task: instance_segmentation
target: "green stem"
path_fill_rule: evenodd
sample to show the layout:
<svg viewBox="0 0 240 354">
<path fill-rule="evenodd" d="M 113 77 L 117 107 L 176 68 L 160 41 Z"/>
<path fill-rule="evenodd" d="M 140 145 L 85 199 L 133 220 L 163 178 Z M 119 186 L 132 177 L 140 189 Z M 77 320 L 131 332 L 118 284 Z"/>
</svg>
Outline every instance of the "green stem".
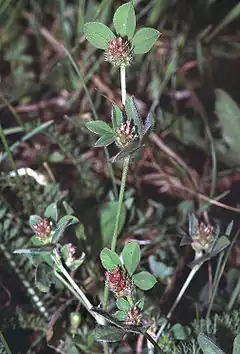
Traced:
<svg viewBox="0 0 240 354">
<path fill-rule="evenodd" d="M 111 251 L 115 251 L 116 247 L 119 228 L 119 224 L 124 195 L 127 176 L 130 159 L 130 155 L 124 158 L 121 184 L 118 203 L 118 208 L 117 212 L 116 219 L 113 236 L 111 244 Z M 124 106 L 126 99 L 126 71 L 125 66 L 121 66 L 120 69 L 121 92 L 122 98 L 122 103 Z M 103 307 L 105 311 L 107 310 L 107 306 L 108 298 L 109 291 L 107 285 L 105 285 L 104 294 Z"/>
<path fill-rule="evenodd" d="M 118 208 L 117 212 L 115 225 L 114 232 L 111 245 L 111 250 L 115 252 L 117 240 L 119 228 L 119 225 L 121 213 L 123 203 L 125 188 L 127 178 L 128 168 L 130 160 L 130 156 L 128 156 L 124 159 L 123 166 L 122 177 L 120 191 L 119 195 Z"/>
<path fill-rule="evenodd" d="M 52 258 L 56 265 L 58 270 L 62 273 L 68 282 L 68 283 L 62 278 L 60 274 L 57 274 L 56 270 L 54 273 L 64 284 L 77 298 L 84 306 L 87 310 L 95 319 L 99 324 L 105 324 L 105 319 L 103 322 L 103 318 L 93 311 L 92 310 L 93 306 L 84 293 L 79 287 L 64 267 L 61 262 L 59 254 L 58 254 L 56 250 L 52 256 Z"/>
<path fill-rule="evenodd" d="M 167 319 L 168 320 L 164 322 L 160 328 L 156 336 L 156 340 L 158 340 L 163 331 L 167 324 L 169 319 L 171 318 L 173 312 L 177 306 L 186 290 L 196 273 L 200 268 L 203 263 L 198 263 L 200 264 L 197 264 L 193 267 L 179 293 L 173 304 L 166 317 Z"/>
<path fill-rule="evenodd" d="M 120 73 L 121 87 L 122 103 L 124 105 L 125 105 L 126 97 L 126 68 L 124 65 L 120 67 Z"/>
<path fill-rule="evenodd" d="M 64 46 L 64 51 L 68 57 L 81 82 L 87 98 L 89 102 L 93 115 L 94 120 L 98 120 L 98 116 L 91 97 L 89 93 L 88 89 L 86 85 L 83 77 L 80 71 L 73 58 L 67 49 Z M 110 177 L 112 181 L 113 189 L 116 200 L 118 195 L 117 193 L 117 189 L 116 182 L 112 165 L 110 161 L 110 159 L 107 147 L 104 147 L 104 150 L 106 158 L 108 170 Z"/>
</svg>

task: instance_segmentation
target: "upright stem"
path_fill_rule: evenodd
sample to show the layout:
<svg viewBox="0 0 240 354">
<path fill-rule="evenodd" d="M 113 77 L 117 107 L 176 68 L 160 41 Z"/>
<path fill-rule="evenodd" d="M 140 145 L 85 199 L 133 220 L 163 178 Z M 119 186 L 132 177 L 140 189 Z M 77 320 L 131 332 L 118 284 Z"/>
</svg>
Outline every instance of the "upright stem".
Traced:
<svg viewBox="0 0 240 354">
<path fill-rule="evenodd" d="M 123 166 L 122 177 L 120 190 L 118 203 L 118 207 L 117 212 L 115 225 L 114 230 L 114 232 L 111 244 L 111 250 L 115 252 L 117 240 L 118 235 L 120 218 L 121 214 L 122 207 L 124 196 L 125 188 L 127 177 L 128 168 L 130 159 L 130 156 L 128 156 L 124 159 Z"/>
<path fill-rule="evenodd" d="M 126 156 L 123 162 L 123 168 L 122 175 L 121 184 L 118 202 L 118 206 L 115 224 L 113 236 L 111 244 L 111 251 L 115 251 L 116 247 L 119 228 L 119 225 L 124 195 L 126 183 L 129 164 L 130 160 L 130 156 Z M 126 99 L 126 71 L 125 66 L 121 66 L 120 69 L 121 92 L 122 98 L 122 103 L 124 106 Z M 109 292 L 107 286 L 105 286 L 104 292 L 104 296 L 103 307 L 105 311 L 107 308 L 108 296 Z"/>
<path fill-rule="evenodd" d="M 166 317 L 168 321 L 171 318 L 173 312 L 180 301 L 182 297 L 190 283 L 196 273 L 199 269 L 201 267 L 202 263 L 198 264 L 196 264 L 192 269 L 187 278 L 182 288 L 174 302 Z M 160 337 L 160 336 L 166 326 L 167 322 L 167 321 L 165 321 L 160 328 L 156 336 L 156 340 L 157 342 Z"/>
<path fill-rule="evenodd" d="M 125 105 L 126 97 L 126 68 L 124 65 L 120 67 L 120 71 L 121 87 L 122 103 L 124 105 Z"/>
</svg>

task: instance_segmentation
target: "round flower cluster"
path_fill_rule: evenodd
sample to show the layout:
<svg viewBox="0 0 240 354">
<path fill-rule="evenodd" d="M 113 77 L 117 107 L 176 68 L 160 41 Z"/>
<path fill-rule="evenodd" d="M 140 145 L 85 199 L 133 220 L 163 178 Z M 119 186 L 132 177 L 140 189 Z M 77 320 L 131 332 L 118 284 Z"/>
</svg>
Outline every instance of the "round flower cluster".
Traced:
<svg viewBox="0 0 240 354">
<path fill-rule="evenodd" d="M 120 268 L 115 266 L 113 270 L 114 271 L 110 271 L 106 272 L 106 280 L 108 288 L 118 297 L 123 297 L 131 295 L 132 291 L 132 282 L 123 269 Z"/>
<path fill-rule="evenodd" d="M 115 66 L 129 66 L 131 63 L 133 59 L 133 52 L 131 46 L 131 44 L 125 39 L 121 37 L 116 37 L 118 38 L 115 38 L 109 42 L 106 50 L 105 55 L 106 60 L 110 62 Z"/>
<path fill-rule="evenodd" d="M 40 218 L 39 219 L 37 223 L 38 224 L 33 225 L 33 228 L 37 236 L 36 236 L 39 240 L 43 241 L 48 239 L 50 236 L 52 229 L 52 223 L 50 222 L 45 218 L 44 219 Z"/>
<path fill-rule="evenodd" d="M 214 239 L 213 234 L 213 226 L 204 224 L 202 221 L 199 225 L 197 232 L 192 238 L 193 242 L 192 244 L 192 248 L 197 252 L 199 253 L 203 251 L 207 252 L 210 248 L 212 244 Z"/>
<path fill-rule="evenodd" d="M 137 139 L 138 135 L 136 133 L 136 127 L 132 125 L 131 121 L 128 120 L 124 123 L 122 123 L 117 132 L 116 137 L 116 144 L 121 148 L 123 148 L 127 146 L 128 144 L 136 139 Z"/>
</svg>

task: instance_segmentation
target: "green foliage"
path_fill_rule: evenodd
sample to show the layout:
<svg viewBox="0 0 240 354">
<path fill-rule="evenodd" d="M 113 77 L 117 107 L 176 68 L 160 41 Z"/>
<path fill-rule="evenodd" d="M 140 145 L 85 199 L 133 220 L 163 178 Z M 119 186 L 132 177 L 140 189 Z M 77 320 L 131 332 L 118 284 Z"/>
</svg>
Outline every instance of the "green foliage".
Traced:
<svg viewBox="0 0 240 354">
<path fill-rule="evenodd" d="M 118 203 L 115 201 L 111 201 L 106 204 L 101 208 L 100 215 L 100 225 L 102 238 L 103 246 L 107 246 L 110 244 L 114 230 L 115 226 L 115 220 L 117 213 Z M 124 205 L 123 205 L 121 209 L 120 219 L 119 224 L 118 233 L 119 235 L 122 231 L 126 218 L 126 209 Z"/>
<path fill-rule="evenodd" d="M 134 36 L 132 41 L 134 53 L 137 54 L 144 54 L 150 51 L 159 37 L 160 33 L 156 29 L 150 28 L 142 28 L 138 30 Z"/>
<path fill-rule="evenodd" d="M 123 262 L 127 270 L 129 275 L 132 276 L 138 266 L 140 262 L 141 254 L 140 248 L 137 242 L 131 242 L 127 243 L 122 252 Z"/>
<path fill-rule="evenodd" d="M 139 273 L 133 275 L 133 281 L 136 286 L 140 289 L 146 291 L 151 289 L 157 282 L 156 278 L 151 274 L 149 272 L 143 271 Z"/>
<path fill-rule="evenodd" d="M 136 24 L 136 17 L 133 5 L 131 2 L 125 4 L 120 6 L 116 11 L 113 18 L 113 21 L 116 32 L 122 37 L 126 37 L 130 40 L 132 38 L 135 32 Z"/>
<path fill-rule="evenodd" d="M 91 22 L 84 25 L 84 32 L 89 42 L 94 46 L 99 49 L 103 49 L 105 50 L 107 48 L 108 42 L 115 38 L 115 37 L 114 33 L 110 30 L 110 28 L 103 24 L 98 22 Z"/>
<path fill-rule="evenodd" d="M 111 271 L 115 268 L 113 267 L 117 267 L 121 265 L 121 262 L 119 256 L 114 252 L 109 249 L 105 248 L 101 251 L 100 255 L 101 261 L 104 268 L 110 271 Z"/>
<path fill-rule="evenodd" d="M 143 54 L 148 52 L 153 46 L 158 38 L 160 34 L 156 29 L 148 28 L 142 28 L 135 33 L 136 25 L 136 17 L 134 7 L 131 1 L 127 3 L 122 5 L 121 5 L 116 11 L 113 17 L 113 21 L 115 29 L 118 35 L 123 38 L 127 38 L 135 54 Z M 103 24 L 98 22 L 92 22 L 84 24 L 84 32 L 89 42 L 95 47 L 100 49 L 107 50 L 109 42 L 113 40 L 115 37 L 114 33 L 110 29 L 110 28 Z"/>
</svg>

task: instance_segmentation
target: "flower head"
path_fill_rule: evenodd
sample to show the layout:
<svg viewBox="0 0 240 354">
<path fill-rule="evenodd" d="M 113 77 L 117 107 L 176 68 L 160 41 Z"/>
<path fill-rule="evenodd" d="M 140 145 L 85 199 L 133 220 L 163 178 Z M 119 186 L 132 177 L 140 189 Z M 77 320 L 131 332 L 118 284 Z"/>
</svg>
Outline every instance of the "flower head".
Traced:
<svg viewBox="0 0 240 354">
<path fill-rule="evenodd" d="M 85 253 L 82 253 L 81 257 L 79 258 L 77 258 L 75 257 L 76 247 L 74 246 L 70 243 L 68 243 L 61 248 L 61 254 L 67 267 L 71 269 L 72 270 L 76 270 L 83 262 L 85 258 Z"/>
<path fill-rule="evenodd" d="M 142 322 L 142 315 L 138 307 L 136 306 L 135 306 L 131 308 L 130 309 L 127 314 L 127 323 L 132 325 L 139 326 Z"/>
<path fill-rule="evenodd" d="M 104 274 L 106 274 L 106 280 L 108 288 L 118 297 L 122 297 L 129 296 L 132 292 L 132 282 L 128 275 L 126 273 L 122 268 L 115 266 L 113 270 L 114 271 L 108 271 Z"/>
<path fill-rule="evenodd" d="M 47 218 L 41 219 L 43 218 L 39 217 L 38 222 L 32 226 L 36 234 L 36 237 L 43 242 L 48 241 L 50 237 L 52 229 L 52 222 L 48 221 Z"/>
<path fill-rule="evenodd" d="M 209 225 L 204 224 L 206 223 L 200 222 L 200 224 L 199 224 L 195 234 L 193 235 L 192 236 L 192 244 L 191 244 L 194 251 L 199 252 L 199 253 L 203 251 L 208 252 L 211 247 L 214 240 L 213 229 L 214 229 L 213 226 Z"/>
<path fill-rule="evenodd" d="M 195 260 L 188 265 L 192 268 L 195 264 L 203 262 L 215 256 L 231 243 L 225 235 L 219 236 L 220 230 L 219 226 L 213 227 L 212 225 L 199 221 L 193 213 L 189 217 L 189 233 L 185 234 L 181 242 L 181 245 L 185 245 L 190 244 L 195 253 Z M 227 235 L 230 233 L 227 229 L 226 234 Z M 231 226 L 231 222 L 229 227 L 229 231 Z"/>
<path fill-rule="evenodd" d="M 116 138 L 116 143 L 120 148 L 124 148 L 125 147 L 130 143 L 137 139 L 138 138 L 138 134 L 136 134 L 136 128 L 130 120 L 125 121 L 127 122 L 121 124 L 119 128 L 117 130 L 115 140 Z"/>
<path fill-rule="evenodd" d="M 133 60 L 133 53 L 130 42 L 126 39 L 121 37 L 119 37 L 112 39 L 108 44 L 107 48 L 105 51 L 105 59 L 113 64 L 113 66 L 129 66 Z"/>
</svg>

